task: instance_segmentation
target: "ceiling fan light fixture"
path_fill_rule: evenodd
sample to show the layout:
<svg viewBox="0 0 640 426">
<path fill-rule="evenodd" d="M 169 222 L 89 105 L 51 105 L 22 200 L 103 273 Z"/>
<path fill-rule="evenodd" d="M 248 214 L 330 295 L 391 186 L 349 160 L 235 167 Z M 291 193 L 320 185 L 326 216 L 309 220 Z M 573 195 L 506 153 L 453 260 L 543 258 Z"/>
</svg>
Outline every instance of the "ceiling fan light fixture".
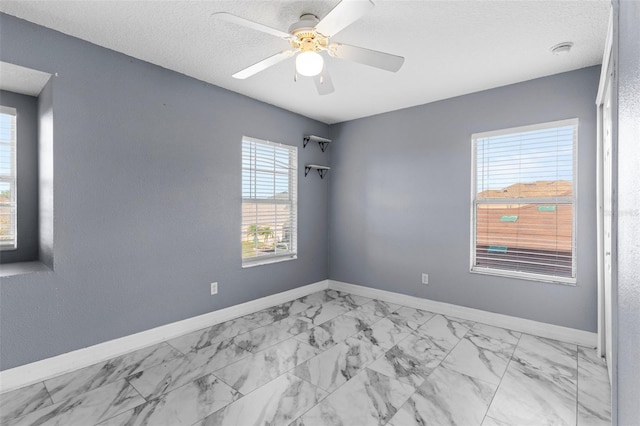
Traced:
<svg viewBox="0 0 640 426">
<path fill-rule="evenodd" d="M 297 73 L 301 75 L 310 77 L 315 76 L 321 73 L 324 65 L 324 61 L 321 55 L 316 52 L 311 51 L 302 52 L 296 56 L 296 69 Z"/>
</svg>

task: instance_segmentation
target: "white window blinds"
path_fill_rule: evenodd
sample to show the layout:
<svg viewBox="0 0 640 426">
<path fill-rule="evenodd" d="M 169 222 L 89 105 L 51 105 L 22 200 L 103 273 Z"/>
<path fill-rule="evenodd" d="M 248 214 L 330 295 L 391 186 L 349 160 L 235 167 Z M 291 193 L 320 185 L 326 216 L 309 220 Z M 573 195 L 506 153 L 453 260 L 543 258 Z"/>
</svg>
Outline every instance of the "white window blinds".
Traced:
<svg viewBox="0 0 640 426">
<path fill-rule="evenodd" d="M 472 213 L 472 237 L 471 270 L 477 272 L 564 283 L 574 283 L 576 275 L 575 213 L 576 177 L 576 159 L 578 120 L 574 119 L 472 135 L 473 158 Z"/>
<path fill-rule="evenodd" d="M 243 137 L 242 147 L 242 256 L 243 266 L 247 266 L 294 258 L 297 252 L 297 147 L 280 144 L 247 137 Z"/>
<path fill-rule="evenodd" d="M 16 124 L 16 110 L 10 107 L 0 106 L 0 249 L 15 249 L 17 246 L 17 225 L 16 184 L 16 151 L 17 147 Z"/>
</svg>

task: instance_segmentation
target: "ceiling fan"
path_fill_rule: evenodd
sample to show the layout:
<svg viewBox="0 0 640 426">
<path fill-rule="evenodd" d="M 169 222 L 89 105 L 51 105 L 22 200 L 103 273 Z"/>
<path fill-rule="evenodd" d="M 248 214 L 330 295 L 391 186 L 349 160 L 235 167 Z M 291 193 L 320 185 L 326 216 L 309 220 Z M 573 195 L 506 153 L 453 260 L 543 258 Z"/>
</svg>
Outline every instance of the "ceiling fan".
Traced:
<svg viewBox="0 0 640 426">
<path fill-rule="evenodd" d="M 212 14 L 217 18 L 272 35 L 283 39 L 289 42 L 291 48 L 280 52 L 256 63 L 234 74 L 234 78 L 245 79 L 258 73 L 291 57 L 296 57 L 296 79 L 298 74 L 304 76 L 313 77 L 319 94 L 324 95 L 334 92 L 334 88 L 322 54 L 328 55 L 335 58 L 352 61 L 392 72 L 399 71 L 405 59 L 400 56 L 341 43 L 330 42 L 330 38 L 360 18 L 375 6 L 371 0 L 343 0 L 336 6 L 321 21 L 313 14 L 306 13 L 301 15 L 300 20 L 289 27 L 288 33 L 229 13 L 223 12 Z"/>
</svg>

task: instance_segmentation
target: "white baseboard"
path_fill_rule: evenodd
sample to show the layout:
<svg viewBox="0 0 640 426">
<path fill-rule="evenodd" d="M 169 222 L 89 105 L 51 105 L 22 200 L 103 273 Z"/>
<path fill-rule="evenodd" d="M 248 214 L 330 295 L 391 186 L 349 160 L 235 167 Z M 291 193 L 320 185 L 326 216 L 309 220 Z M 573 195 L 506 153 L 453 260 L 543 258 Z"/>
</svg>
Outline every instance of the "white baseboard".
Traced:
<svg viewBox="0 0 640 426">
<path fill-rule="evenodd" d="M 481 310 L 401 294 L 337 281 L 329 280 L 329 288 L 340 291 L 402 305 L 437 313 L 456 317 L 529 334 L 573 344 L 595 348 L 597 343 L 597 334 L 590 332 L 540 322 Z"/>
<path fill-rule="evenodd" d="M 5 392 L 38 382 L 149 346 L 241 316 L 245 315 L 319 291 L 329 288 L 353 294 L 447 315 L 578 345 L 590 347 L 596 347 L 597 335 L 590 332 L 464 307 L 367 287 L 330 280 L 324 280 L 319 282 L 190 318 L 106 342 L 0 372 L 0 393 Z"/>
<path fill-rule="evenodd" d="M 173 338 L 241 316 L 296 299 L 303 296 L 328 288 L 328 280 L 322 281 L 215 311 L 109 341 L 49 358 L 3 371 L 0 371 L 0 393 L 12 390 L 38 382 L 81 368 L 85 367 Z"/>
</svg>

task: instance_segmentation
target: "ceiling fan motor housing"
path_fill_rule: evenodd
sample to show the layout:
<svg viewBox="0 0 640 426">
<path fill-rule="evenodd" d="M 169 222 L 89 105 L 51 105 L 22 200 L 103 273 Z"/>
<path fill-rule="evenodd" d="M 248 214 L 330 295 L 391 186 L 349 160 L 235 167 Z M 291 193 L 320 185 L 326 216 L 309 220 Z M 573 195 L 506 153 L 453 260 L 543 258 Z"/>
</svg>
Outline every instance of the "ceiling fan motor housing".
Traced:
<svg viewBox="0 0 640 426">
<path fill-rule="evenodd" d="M 294 36 L 290 41 L 292 47 L 298 49 L 302 52 L 318 52 L 327 48 L 328 42 L 328 38 L 318 33 L 315 28 L 319 21 L 315 15 L 311 14 L 302 14 L 300 20 L 289 27 L 289 32 Z"/>
</svg>

